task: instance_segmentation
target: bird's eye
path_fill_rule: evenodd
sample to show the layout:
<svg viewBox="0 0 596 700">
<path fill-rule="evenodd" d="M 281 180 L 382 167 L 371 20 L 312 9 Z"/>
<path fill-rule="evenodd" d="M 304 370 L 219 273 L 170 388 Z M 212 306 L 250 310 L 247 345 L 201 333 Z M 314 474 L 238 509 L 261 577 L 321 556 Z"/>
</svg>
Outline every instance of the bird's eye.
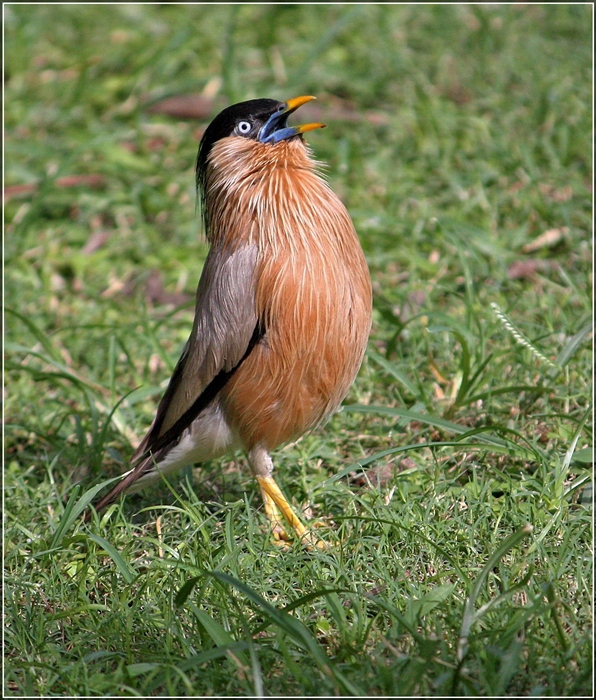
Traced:
<svg viewBox="0 0 596 700">
<path fill-rule="evenodd" d="M 252 128 L 252 124 L 250 122 L 246 121 L 240 121 L 237 126 L 237 132 L 242 135 L 246 135 L 250 132 Z"/>
</svg>

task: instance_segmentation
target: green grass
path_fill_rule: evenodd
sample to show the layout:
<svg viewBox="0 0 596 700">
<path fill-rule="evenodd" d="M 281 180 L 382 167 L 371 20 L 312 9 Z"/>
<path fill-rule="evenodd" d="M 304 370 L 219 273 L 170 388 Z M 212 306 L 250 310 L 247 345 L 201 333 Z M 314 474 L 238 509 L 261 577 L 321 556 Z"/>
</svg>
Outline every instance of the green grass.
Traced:
<svg viewBox="0 0 596 700">
<path fill-rule="evenodd" d="M 5 318 L 4 695 L 177 696 L 228 695 L 592 695 L 592 467 L 591 7 L 587 5 L 294 5 L 17 5 L 5 6 L 5 186 L 36 185 L 8 200 L 5 209 Z M 213 111 L 239 99 L 316 94 L 326 128 L 308 139 L 352 215 L 370 265 L 375 294 L 374 324 L 366 360 L 343 410 L 325 426 L 273 455 L 279 481 L 296 506 L 327 525 L 320 532 L 333 546 L 324 552 L 277 548 L 270 541 L 258 493 L 242 454 L 229 456 L 113 506 L 84 526 L 79 515 L 93 488 L 122 472 L 153 416 L 156 403 L 190 329 L 193 295 L 206 252 L 195 207 L 193 165 L 202 122 L 149 113 L 146 105 L 165 96 L 201 92 L 214 100 Z M 62 177 L 100 175 L 96 186 L 65 187 Z"/>
</svg>

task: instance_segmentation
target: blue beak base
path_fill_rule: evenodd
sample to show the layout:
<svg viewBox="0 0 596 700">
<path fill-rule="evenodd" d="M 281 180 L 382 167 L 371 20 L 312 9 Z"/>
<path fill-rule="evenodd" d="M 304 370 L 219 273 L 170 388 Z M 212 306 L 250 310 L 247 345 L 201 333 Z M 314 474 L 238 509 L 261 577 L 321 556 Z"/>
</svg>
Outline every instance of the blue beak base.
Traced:
<svg viewBox="0 0 596 700">
<path fill-rule="evenodd" d="M 263 143 L 275 143 L 292 137 L 299 133 L 295 127 L 287 127 L 286 123 L 291 111 L 286 108 L 286 103 L 281 110 L 271 115 L 260 131 L 258 136 L 258 140 Z"/>
<path fill-rule="evenodd" d="M 258 141 L 262 143 L 268 143 L 275 144 L 311 130 L 321 128 L 326 125 L 318 123 L 305 124 L 293 127 L 287 126 L 287 119 L 294 111 L 304 104 L 316 98 L 312 96 L 300 96 L 289 100 L 280 104 L 278 108 L 268 119 L 261 129 L 257 137 Z"/>
</svg>

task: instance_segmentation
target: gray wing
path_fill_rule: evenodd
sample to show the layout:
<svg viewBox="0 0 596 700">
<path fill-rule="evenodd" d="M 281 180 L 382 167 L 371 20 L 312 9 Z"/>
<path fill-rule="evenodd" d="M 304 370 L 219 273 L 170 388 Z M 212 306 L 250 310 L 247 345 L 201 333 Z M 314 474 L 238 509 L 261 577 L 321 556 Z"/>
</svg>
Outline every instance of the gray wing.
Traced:
<svg viewBox="0 0 596 700">
<path fill-rule="evenodd" d="M 153 425 L 133 456 L 133 463 L 150 453 L 177 441 L 181 433 L 215 396 L 258 340 L 259 326 L 255 306 L 255 270 L 258 250 L 256 245 L 245 245 L 231 252 L 212 248 L 206 260 L 198 287 L 193 328 L 164 395 L 161 399 Z"/>
<path fill-rule="evenodd" d="M 111 503 L 149 470 L 179 439 L 183 432 L 216 396 L 263 335 L 264 331 L 257 317 L 255 306 L 255 272 L 257 257 L 257 245 L 245 245 L 231 252 L 212 248 L 207 257 L 197 290 L 195 317 L 193 328 L 164 395 L 161 400 L 152 426 L 132 458 L 134 466 L 116 486 L 94 506 L 99 511 Z M 84 519 L 89 520 L 92 512 L 88 511 Z"/>
</svg>

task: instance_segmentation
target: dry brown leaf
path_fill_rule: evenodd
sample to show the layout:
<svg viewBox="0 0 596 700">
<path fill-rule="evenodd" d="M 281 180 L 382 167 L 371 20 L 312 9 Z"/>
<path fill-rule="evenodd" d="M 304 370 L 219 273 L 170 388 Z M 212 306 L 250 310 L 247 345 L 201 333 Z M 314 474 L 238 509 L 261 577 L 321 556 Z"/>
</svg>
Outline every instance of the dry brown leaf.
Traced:
<svg viewBox="0 0 596 700">
<path fill-rule="evenodd" d="M 88 175 L 75 175 L 62 177 L 55 180 L 55 186 L 65 188 L 74 187 L 83 185 L 95 189 L 103 187 L 105 180 L 104 176 L 99 174 L 90 174 Z M 4 198 L 5 202 L 13 198 L 30 194 L 36 191 L 38 187 L 38 183 L 29 183 L 31 184 L 15 185 L 4 188 Z"/>
<path fill-rule="evenodd" d="M 145 297 L 148 302 L 161 305 L 166 304 L 171 304 L 175 306 L 179 306 L 190 299 L 189 295 L 182 293 L 171 293 L 166 291 L 163 284 L 163 278 L 161 274 L 158 270 L 154 269 L 151 271 L 145 287 Z"/>
<path fill-rule="evenodd" d="M 93 253 L 103 247 L 111 235 L 111 231 L 107 230 L 97 230 L 92 233 L 88 239 L 85 245 L 81 250 L 82 254 L 88 255 Z"/>
<path fill-rule="evenodd" d="M 556 202 L 564 202 L 568 201 L 572 198 L 573 194 L 572 188 L 569 185 L 558 189 L 552 185 L 545 183 L 541 183 L 537 186 L 542 195 Z"/>
<path fill-rule="evenodd" d="M 214 108 L 214 101 L 211 99 L 200 94 L 190 94 L 188 95 L 177 95 L 161 100 L 150 105 L 146 108 L 148 113 L 157 114 L 164 114 L 179 119 L 191 119 L 204 120 L 208 118 L 213 114 Z"/>
<path fill-rule="evenodd" d="M 533 277 L 538 272 L 550 269 L 552 266 L 550 262 L 546 260 L 536 259 L 530 259 L 515 261 L 508 266 L 508 275 L 509 279 L 525 279 Z"/>
<path fill-rule="evenodd" d="M 569 233 L 569 227 L 562 227 L 549 229 L 544 232 L 535 239 L 522 247 L 522 251 L 525 253 L 535 252 L 544 248 L 554 247 L 556 245 Z"/>
</svg>

